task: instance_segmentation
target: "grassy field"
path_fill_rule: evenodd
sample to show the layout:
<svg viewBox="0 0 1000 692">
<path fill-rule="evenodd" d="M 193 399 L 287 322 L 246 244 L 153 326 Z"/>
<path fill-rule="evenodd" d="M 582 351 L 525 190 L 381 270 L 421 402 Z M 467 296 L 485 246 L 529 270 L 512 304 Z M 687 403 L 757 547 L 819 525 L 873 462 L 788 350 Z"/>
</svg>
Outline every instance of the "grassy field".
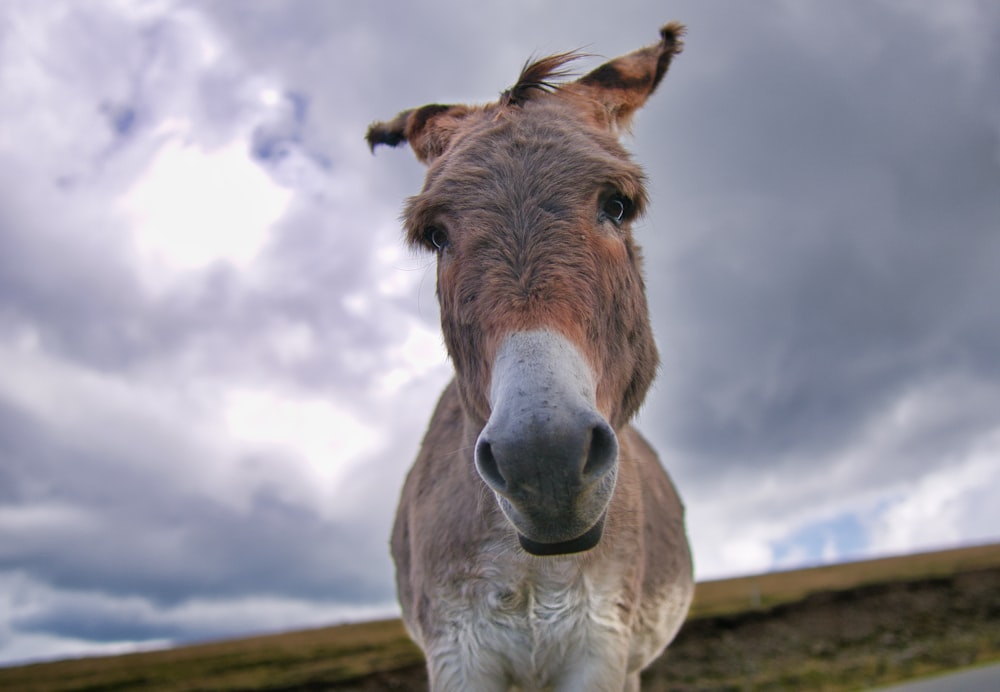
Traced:
<svg viewBox="0 0 1000 692">
<path fill-rule="evenodd" d="M 755 609 L 768 609 L 781 604 L 797 601 L 812 593 L 847 590 L 870 584 L 918 580 L 987 568 L 1000 567 L 1000 544 L 994 544 L 849 563 L 792 571 L 767 573 L 762 575 L 720 580 L 699 582 L 690 616 L 692 619 L 743 612 Z"/>
<path fill-rule="evenodd" d="M 1000 595 L 1000 544 L 699 583 L 693 611 L 675 646 L 644 676 L 645 689 L 858 689 L 860 681 L 881 683 L 976 662 L 1000 659 L 1000 621 L 993 610 Z M 0 690 L 215 690 L 426 689 L 421 657 L 397 619 L 182 647 L 161 651 L 0 668 Z"/>
<path fill-rule="evenodd" d="M 920 577 L 912 573 L 903 581 L 867 581 L 864 568 L 854 575 L 864 583 L 850 588 L 813 592 L 801 599 L 769 607 L 690 619 L 668 651 L 644 673 L 644 689 L 648 692 L 694 690 L 825 690 L 830 692 L 868 689 L 922 676 L 1000 660 L 1000 567 L 986 567 Z"/>
<path fill-rule="evenodd" d="M 107 657 L 84 658 L 0 669 L 0 690 L 26 692 L 46 690 L 268 690 L 323 689 L 325 683 L 354 679 L 378 670 L 399 668 L 422 660 L 420 651 L 408 638 L 400 620 L 394 619 L 180 647 L 172 649 Z"/>
</svg>

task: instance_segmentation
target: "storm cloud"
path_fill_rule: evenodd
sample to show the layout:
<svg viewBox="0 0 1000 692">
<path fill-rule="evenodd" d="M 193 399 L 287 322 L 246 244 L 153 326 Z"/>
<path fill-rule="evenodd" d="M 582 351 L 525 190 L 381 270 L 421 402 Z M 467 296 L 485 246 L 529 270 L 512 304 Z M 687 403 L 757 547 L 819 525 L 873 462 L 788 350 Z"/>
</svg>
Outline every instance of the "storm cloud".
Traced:
<svg viewBox="0 0 1000 692">
<path fill-rule="evenodd" d="M 424 103 L 489 101 L 512 83 L 526 58 L 573 48 L 611 57 L 652 42 L 661 23 L 676 18 L 690 27 L 685 50 L 625 141 L 648 175 L 651 209 L 635 230 L 644 252 L 650 306 L 663 364 L 639 421 L 684 495 L 699 578 L 1000 539 L 1000 318 L 1000 9 L 992 3 L 827 2 L 621 3 L 612 15 L 596 1 L 563 8 L 524 1 L 488 8 L 449 2 L 398 7 L 305 1 L 251 7 L 243 2 L 8 3 L 0 13 L 0 479 L 0 649 L 0 663 L 154 646 L 396 613 L 387 538 L 399 489 L 434 403 L 451 372 L 437 327 L 433 258 L 404 250 L 398 219 L 404 200 L 420 188 L 423 170 L 407 150 L 369 152 L 362 138 L 369 123 Z"/>
</svg>

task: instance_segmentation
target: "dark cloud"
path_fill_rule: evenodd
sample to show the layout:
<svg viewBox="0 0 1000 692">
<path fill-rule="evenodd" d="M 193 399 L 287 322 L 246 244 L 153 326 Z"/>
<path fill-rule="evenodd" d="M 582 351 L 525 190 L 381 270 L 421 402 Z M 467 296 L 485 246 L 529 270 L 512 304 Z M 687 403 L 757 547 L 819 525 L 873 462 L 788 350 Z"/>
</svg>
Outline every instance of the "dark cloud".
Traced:
<svg viewBox="0 0 1000 692">
<path fill-rule="evenodd" d="M 386 548 L 388 513 L 368 518 L 334 519 L 281 496 L 279 489 L 264 483 L 253 489 L 246 502 L 238 503 L 151 471 L 171 464 L 176 450 L 150 447 L 148 454 L 161 459 L 109 458 L 84 440 L 59 441 L 59 435 L 6 406 L 0 407 L 0 453 L 3 459 L 3 506 L 7 523 L 25 517 L 19 529 L 8 523 L 0 550 L 0 572 L 14 572 L 62 597 L 38 603 L 24 615 L 13 615 L 9 626 L 22 632 L 105 641 L 164 639 L 187 641 L 243 632 L 222 617 L 219 622 L 169 617 L 169 612 L 193 601 L 234 601 L 252 604 L 254 599 L 283 599 L 332 604 L 388 603 L 393 599 L 392 574 Z M 247 470 L 269 466 L 279 471 L 288 459 L 240 459 L 239 464 Z"/>
<path fill-rule="evenodd" d="M 662 333 L 665 358 L 662 414 L 671 433 L 661 441 L 679 447 L 703 471 L 796 462 L 799 474 L 809 471 L 801 462 L 849 448 L 888 407 L 926 380 L 948 375 L 991 376 L 998 364 L 986 344 L 996 344 L 1000 329 L 983 311 L 982 297 L 998 292 L 996 223 L 1000 213 L 997 123 L 983 101 L 970 97 L 970 79 L 979 80 L 984 94 L 996 80 L 993 71 L 970 75 L 967 66 L 950 59 L 963 40 L 895 7 L 867 5 L 845 12 L 829 8 L 816 12 L 831 19 L 774 27 L 773 16 L 748 12 L 737 33 L 725 28 L 726 50 L 740 59 L 698 61 L 717 46 L 692 40 L 675 72 L 688 75 L 665 85 L 666 96 L 641 120 L 638 135 L 655 189 L 656 237 L 647 239 L 653 310 Z M 893 459 L 913 472 L 941 462 L 941 455 L 930 453 Z M 972 409 L 965 414 L 974 429 L 989 430 L 997 420 Z M 650 155 L 649 139 L 662 140 L 666 158 Z M 670 127 L 651 125 L 662 112 Z M 986 61 L 997 63 L 995 49 Z"/>
<path fill-rule="evenodd" d="M 191 634 L 179 625 L 151 622 L 145 617 L 131 613 L 122 613 L 120 608 L 107 609 L 111 612 L 96 612 L 77 603 L 57 610 L 46 611 L 15 619 L 11 624 L 19 631 L 29 634 L 54 634 L 99 643 L 130 641 L 140 642 L 167 639 L 183 642 Z"/>
<path fill-rule="evenodd" d="M 641 420 L 686 496 L 698 563 L 709 575 L 854 555 L 886 545 L 918 546 L 919 504 L 952 472 L 962 479 L 942 496 L 977 500 L 934 539 L 986 535 L 967 528 L 992 516 L 972 513 L 994 476 L 981 476 L 998 430 L 1000 327 L 993 298 L 1000 293 L 1000 12 L 987 2 L 920 6 L 898 3 L 781 4 L 627 3 L 609 18 L 605 4 L 583 2 L 571 13 L 530 2 L 483 7 L 455 2 L 394 8 L 303 1 L 249 8 L 243 2 L 184 3 L 184 12 L 80 10 L 45 26 L 51 68 L 36 91 L 3 93 L 0 111 L 30 146 L 0 148 L 0 518 L 0 579 L 17 581 L 22 596 L 0 628 L 4 648 L 24 634 L 96 642 L 186 640 L 309 622 L 392 600 L 392 571 L 386 544 L 397 492 L 448 370 L 439 364 L 433 261 L 402 252 L 397 218 L 405 197 L 419 191 L 423 171 L 406 148 L 369 154 L 362 137 L 369 122 L 427 102 L 488 101 L 510 84 L 527 57 L 576 48 L 613 56 L 655 40 L 657 26 L 674 17 L 689 24 L 688 46 L 637 121 L 631 147 L 649 175 L 652 210 L 637 232 L 645 248 L 650 301 L 664 363 Z M 152 282 L 136 251 L 135 230 L 117 208 L 167 140 L 209 154 L 237 141 L 248 162 L 295 196 L 252 262 L 239 267 L 223 258 Z M 228 397 L 247 388 L 294 404 L 330 401 L 376 432 L 377 441 L 327 477 L 299 450 L 239 439 L 227 427 Z M 914 522 L 913 535 L 886 529 L 900 516 Z M 10 21 L 0 11 L 0 37 L 12 38 Z"/>
</svg>

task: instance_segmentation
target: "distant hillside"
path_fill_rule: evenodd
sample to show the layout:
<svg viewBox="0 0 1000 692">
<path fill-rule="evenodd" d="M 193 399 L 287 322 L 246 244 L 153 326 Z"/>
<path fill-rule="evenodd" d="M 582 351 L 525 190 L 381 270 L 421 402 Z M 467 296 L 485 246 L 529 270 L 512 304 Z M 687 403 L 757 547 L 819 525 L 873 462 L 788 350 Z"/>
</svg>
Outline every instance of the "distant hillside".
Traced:
<svg viewBox="0 0 1000 692">
<path fill-rule="evenodd" d="M 772 689 L 851 690 L 1000 658 L 1000 544 L 700 583 L 691 616 L 673 645 L 644 675 L 644 691 Z M 80 659 L 0 669 L 0 689 L 21 691 L 182 690 L 427 690 L 420 651 L 410 642 L 397 619 L 198 645 L 122 656 Z"/>
</svg>

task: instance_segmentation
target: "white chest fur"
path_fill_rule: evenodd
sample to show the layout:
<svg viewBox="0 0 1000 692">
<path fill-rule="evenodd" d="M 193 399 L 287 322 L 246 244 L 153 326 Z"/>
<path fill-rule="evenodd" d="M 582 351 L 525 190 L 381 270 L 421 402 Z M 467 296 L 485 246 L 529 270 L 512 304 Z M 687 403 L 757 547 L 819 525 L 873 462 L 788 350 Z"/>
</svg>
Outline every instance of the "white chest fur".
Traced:
<svg viewBox="0 0 1000 692">
<path fill-rule="evenodd" d="M 428 605 L 435 611 L 436 633 L 423 632 L 435 689 L 505 690 L 511 687 L 527 690 L 546 689 L 613 689 L 621 686 L 629 656 L 632 608 L 627 595 L 625 568 L 587 565 L 585 569 L 577 557 L 531 559 L 523 554 L 509 561 L 493 561 L 438 592 Z"/>
</svg>

